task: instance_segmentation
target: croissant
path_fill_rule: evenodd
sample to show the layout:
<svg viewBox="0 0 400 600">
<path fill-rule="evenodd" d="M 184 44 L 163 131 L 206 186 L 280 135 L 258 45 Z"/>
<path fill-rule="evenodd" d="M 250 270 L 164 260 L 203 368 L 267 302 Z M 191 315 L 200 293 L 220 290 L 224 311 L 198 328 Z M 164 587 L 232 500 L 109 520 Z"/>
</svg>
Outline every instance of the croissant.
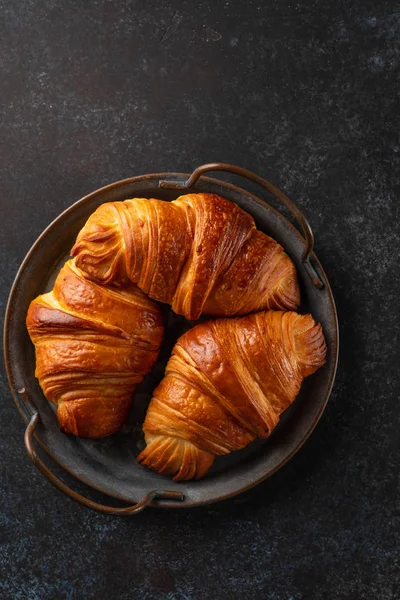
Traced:
<svg viewBox="0 0 400 600">
<path fill-rule="evenodd" d="M 126 419 L 131 405 L 133 390 L 156 361 L 163 334 L 162 316 L 156 304 L 150 300 L 133 284 L 120 288 L 114 285 L 101 286 L 86 279 L 71 259 L 61 270 L 56 280 L 52 291 L 38 297 L 32 301 L 28 310 L 26 322 L 30 337 L 36 348 L 36 375 L 47 399 L 58 406 L 57 415 L 60 426 L 64 432 L 87 438 L 96 438 L 109 435 L 117 431 Z"/>
<path fill-rule="evenodd" d="M 212 465 L 215 455 L 224 455 L 244 447 L 257 437 L 267 438 L 278 423 L 281 413 L 286 410 L 298 394 L 303 378 L 314 372 L 325 363 L 326 347 L 321 325 L 315 323 L 311 315 L 300 315 L 294 312 L 267 311 L 240 318 L 211 320 L 198 325 L 179 338 L 166 368 L 165 376 L 154 392 L 143 426 L 146 448 L 139 454 L 138 462 L 163 474 L 174 475 L 174 480 L 201 479 Z"/>
<path fill-rule="evenodd" d="M 79 234 L 71 253 L 76 259 L 77 266 L 93 279 L 104 284 L 129 279 L 153 299 L 172 305 L 172 310 L 190 320 L 197 319 L 202 313 L 214 316 L 236 316 L 267 309 L 295 310 L 300 300 L 295 266 L 276 241 L 256 229 L 253 218 L 235 204 L 217 195 L 202 193 L 182 196 L 171 202 L 141 198 L 103 204 L 92 214 Z"/>
</svg>

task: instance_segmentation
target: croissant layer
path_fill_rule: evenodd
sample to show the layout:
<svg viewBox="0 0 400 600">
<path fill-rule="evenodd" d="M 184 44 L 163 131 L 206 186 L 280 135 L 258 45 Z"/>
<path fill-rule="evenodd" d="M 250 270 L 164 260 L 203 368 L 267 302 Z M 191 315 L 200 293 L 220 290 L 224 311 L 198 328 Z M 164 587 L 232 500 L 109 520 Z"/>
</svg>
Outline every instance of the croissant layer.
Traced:
<svg viewBox="0 0 400 600">
<path fill-rule="evenodd" d="M 267 438 L 279 421 L 280 416 L 296 398 L 304 377 L 312 374 L 325 363 L 326 347 L 321 325 L 315 323 L 311 315 L 300 315 L 295 312 L 264 311 L 241 318 L 212 320 L 197 325 L 179 338 L 167 365 L 164 378 L 154 392 L 143 426 L 146 446 L 137 459 L 140 463 L 161 473 L 173 475 L 175 480 L 197 479 L 203 476 L 211 466 L 214 456 L 227 454 L 244 447 L 257 437 Z"/>
<path fill-rule="evenodd" d="M 120 429 L 127 417 L 132 401 L 132 395 L 136 386 L 151 368 L 156 360 L 163 335 L 163 325 L 161 313 L 155 303 L 149 299 L 131 282 L 122 288 L 115 285 L 103 285 L 87 280 L 73 261 L 68 261 L 61 270 L 51 292 L 42 295 L 31 302 L 27 315 L 27 328 L 36 351 L 36 375 L 46 397 L 57 406 L 57 414 L 61 429 L 76 436 L 94 438 L 110 435 Z"/>
<path fill-rule="evenodd" d="M 299 304 L 299 289 L 294 264 L 276 241 L 256 229 L 253 218 L 235 204 L 217 195 L 204 193 L 185 195 L 171 202 L 139 198 L 101 205 L 91 216 L 79 234 L 71 253 L 76 257 L 76 263 L 89 277 L 104 284 L 129 279 L 153 299 L 172 305 L 173 310 L 191 320 L 196 319 L 203 313 L 214 316 L 236 316 L 267 309 L 294 310 Z"/>
</svg>

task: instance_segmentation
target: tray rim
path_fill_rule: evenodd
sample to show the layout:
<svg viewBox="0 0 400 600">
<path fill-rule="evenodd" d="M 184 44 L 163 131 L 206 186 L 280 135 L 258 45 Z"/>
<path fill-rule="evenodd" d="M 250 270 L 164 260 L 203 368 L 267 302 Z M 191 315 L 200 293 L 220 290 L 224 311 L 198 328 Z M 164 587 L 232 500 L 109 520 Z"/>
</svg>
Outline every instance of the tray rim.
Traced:
<svg viewBox="0 0 400 600">
<path fill-rule="evenodd" d="M 19 393 L 14 384 L 8 342 L 13 299 L 18 293 L 18 284 L 32 256 L 41 242 L 54 227 L 58 226 L 63 219 L 81 205 L 106 192 L 122 186 L 148 180 L 159 180 L 178 179 L 187 180 L 190 174 L 178 172 L 162 172 L 134 176 L 122 179 L 103 186 L 85 195 L 66 208 L 49 223 L 36 239 L 26 254 L 18 269 L 9 293 L 5 314 L 3 334 L 3 342 L 4 358 L 8 383 L 17 409 L 26 426 L 31 419 L 20 409 L 23 404 L 19 399 Z M 305 433 L 289 454 L 285 455 L 272 469 L 245 485 L 235 490 L 211 499 L 186 502 L 156 501 L 149 502 L 150 506 L 160 508 L 189 508 L 209 505 L 238 496 L 255 487 L 270 477 L 280 469 L 296 454 L 307 440 L 317 425 L 325 409 L 331 394 L 337 372 L 339 352 L 339 326 L 336 307 L 331 287 L 325 272 L 313 250 L 311 256 L 321 275 L 332 307 L 334 320 L 334 352 L 329 354 L 333 366 L 320 407 Z M 295 226 L 282 213 L 267 202 L 253 193 L 235 184 L 213 177 L 202 175 L 201 180 L 207 183 L 216 184 L 249 197 L 262 207 L 276 214 L 293 233 L 303 242 L 303 237 Z M 39 434 L 35 432 L 34 437 L 45 454 L 68 474 L 88 487 L 106 496 L 123 502 L 127 502 L 126 498 L 114 493 L 112 495 L 91 482 L 82 474 L 77 475 L 71 468 L 63 464 L 46 445 L 41 439 Z M 190 193 L 190 190 L 181 190 L 182 194 Z M 159 486 L 162 487 L 162 479 Z"/>
</svg>

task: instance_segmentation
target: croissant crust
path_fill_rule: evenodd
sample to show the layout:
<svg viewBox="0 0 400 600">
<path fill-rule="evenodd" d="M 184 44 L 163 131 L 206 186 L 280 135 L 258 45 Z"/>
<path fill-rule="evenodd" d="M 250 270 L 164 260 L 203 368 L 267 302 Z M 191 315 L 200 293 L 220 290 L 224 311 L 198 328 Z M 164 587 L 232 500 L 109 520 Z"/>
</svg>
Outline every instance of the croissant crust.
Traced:
<svg viewBox="0 0 400 600">
<path fill-rule="evenodd" d="M 72 250 L 77 266 L 95 281 L 106 284 L 127 279 L 137 284 L 140 289 L 154 299 L 171 305 L 173 310 L 191 320 L 197 319 L 202 313 L 214 316 L 235 316 L 268 309 L 294 310 L 298 307 L 300 298 L 295 266 L 276 241 L 256 229 L 253 218 L 235 204 L 217 195 L 202 193 L 185 195 L 171 202 L 139 198 L 101 205 L 91 216 L 79 234 Z"/>
<path fill-rule="evenodd" d="M 27 315 L 26 324 L 36 351 L 36 375 L 46 397 L 57 406 L 57 416 L 62 430 L 77 436 L 95 438 L 110 435 L 119 429 L 126 419 L 131 405 L 133 390 L 151 368 L 156 360 L 163 335 L 163 323 L 159 308 L 134 285 L 130 283 L 123 288 L 112 285 L 99 285 L 86 279 L 73 261 L 68 261 L 61 270 L 51 292 L 42 295 L 31 302 Z"/>
<path fill-rule="evenodd" d="M 268 311 L 240 318 L 211 320 L 195 326 L 179 339 L 167 365 L 164 378 L 154 392 L 143 426 L 146 446 L 137 459 L 140 463 L 161 473 L 174 475 L 174 480 L 199 479 L 208 471 L 216 455 L 223 455 L 244 447 L 257 437 L 266 438 L 278 423 L 280 416 L 296 398 L 304 377 L 312 374 L 325 363 L 326 346 L 321 326 L 314 321 L 311 315 L 300 315 L 294 312 Z"/>
</svg>

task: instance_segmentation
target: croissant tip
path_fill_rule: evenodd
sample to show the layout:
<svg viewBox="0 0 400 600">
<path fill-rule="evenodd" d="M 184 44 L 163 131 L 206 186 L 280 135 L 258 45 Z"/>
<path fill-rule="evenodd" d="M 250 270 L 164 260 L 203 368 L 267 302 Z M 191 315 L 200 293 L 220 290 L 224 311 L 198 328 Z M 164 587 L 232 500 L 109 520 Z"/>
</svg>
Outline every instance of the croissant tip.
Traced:
<svg viewBox="0 0 400 600">
<path fill-rule="evenodd" d="M 296 346 L 298 354 L 304 369 L 304 376 L 311 375 L 326 363 L 327 350 L 327 346 L 323 330 L 321 323 L 315 321 L 312 315 L 309 313 L 304 315 L 298 315 L 296 326 Z"/>
<path fill-rule="evenodd" d="M 149 468 L 163 475 L 170 475 L 175 482 L 201 479 L 210 468 L 214 460 L 214 455 L 200 449 L 189 441 L 185 439 L 164 435 L 156 435 L 140 453 L 137 458 L 137 462 L 142 466 Z"/>
</svg>

